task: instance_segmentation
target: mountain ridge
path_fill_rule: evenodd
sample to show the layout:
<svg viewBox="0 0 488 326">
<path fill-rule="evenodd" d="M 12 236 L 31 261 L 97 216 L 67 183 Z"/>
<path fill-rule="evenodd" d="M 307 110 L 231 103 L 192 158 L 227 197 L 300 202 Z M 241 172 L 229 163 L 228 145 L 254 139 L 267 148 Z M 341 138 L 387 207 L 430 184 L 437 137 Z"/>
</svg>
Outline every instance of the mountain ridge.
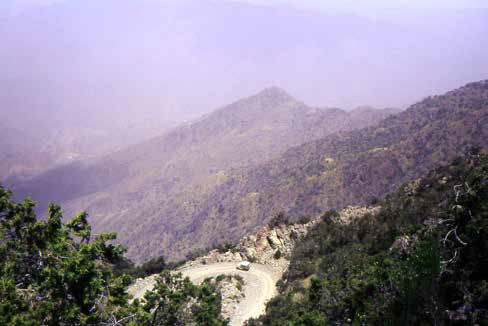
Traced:
<svg viewBox="0 0 488 326">
<path fill-rule="evenodd" d="M 219 109 L 197 121 L 173 129 L 163 135 L 100 158 L 78 162 L 51 170 L 29 181 L 16 185 L 16 192 L 19 196 L 30 195 L 41 203 L 40 209 L 49 201 L 61 202 L 69 213 L 87 209 L 95 228 L 112 229 L 121 232 L 120 238 L 124 240 L 130 239 L 133 232 L 145 233 L 145 228 L 164 230 L 165 235 L 192 224 L 196 207 L 204 203 L 211 192 L 231 175 L 233 170 L 254 166 L 281 155 L 287 149 L 338 131 L 359 128 L 389 115 L 391 111 L 379 110 L 365 120 L 359 115 L 341 110 L 326 110 L 310 107 L 296 100 L 281 89 L 273 87 Z M 136 231 L 129 223 L 132 218 L 124 216 L 130 212 L 141 220 Z"/>
<path fill-rule="evenodd" d="M 157 138 L 144 147 L 134 147 L 131 156 L 123 151 L 95 166 L 94 172 L 74 174 L 68 169 L 65 174 L 69 180 L 60 182 L 56 174 L 52 175 L 53 187 L 62 185 L 69 194 L 73 179 L 80 181 L 83 188 L 87 186 L 86 177 L 94 177 L 96 185 L 99 176 L 112 173 L 112 183 L 109 187 L 101 186 L 99 191 L 89 191 L 62 204 L 70 213 L 87 208 L 95 229 L 117 230 L 123 242 L 129 246 L 129 257 L 139 261 L 163 254 L 170 259 L 179 259 L 192 249 L 210 246 L 218 239 L 231 241 L 253 231 L 279 212 L 284 212 L 293 216 L 310 215 L 332 208 L 340 208 L 350 205 L 361 205 L 392 190 L 400 183 L 427 172 L 433 165 L 447 162 L 465 147 L 478 144 L 485 145 L 488 138 L 486 127 L 488 82 L 483 81 L 470 84 L 442 95 L 428 97 L 396 115 L 390 116 L 373 126 L 345 131 L 337 130 L 325 136 L 304 131 L 321 131 L 324 126 L 331 126 L 331 121 L 325 117 L 317 126 L 316 115 L 309 120 L 300 115 L 302 124 L 298 124 L 292 118 L 297 105 L 277 107 L 269 118 L 283 117 L 285 111 L 291 137 L 283 137 L 275 127 L 272 141 L 255 143 L 256 135 L 262 135 L 263 130 L 254 128 L 222 109 L 217 110 L 213 124 L 199 122 L 199 127 L 187 126 L 169 136 L 163 137 L 168 144 L 180 144 L 174 160 L 148 160 L 149 157 L 171 152 L 170 148 L 160 145 Z M 223 139 L 218 126 L 228 120 L 248 133 L 247 140 L 253 140 L 247 148 L 234 127 Z M 237 101 L 230 108 L 244 108 L 243 103 L 261 103 L 251 96 L 251 102 Z M 305 136 L 309 140 L 293 144 L 289 138 Z M 46 188 L 46 179 L 39 179 L 38 194 Z M 207 139 L 192 147 L 191 139 Z M 216 138 L 205 138 L 217 128 Z M 266 115 L 260 115 L 256 121 L 262 121 Z M 333 111 L 342 117 L 349 114 Z M 253 161 L 241 161 L 251 156 Z M 117 173 L 125 178 L 120 182 Z M 283 146 L 274 149 L 275 143 Z"/>
<path fill-rule="evenodd" d="M 311 215 L 327 209 L 338 208 L 353 204 L 364 204 L 391 191 L 401 183 L 427 172 L 434 165 L 448 163 L 451 159 L 471 146 L 479 145 L 486 146 L 488 137 L 488 81 L 469 84 L 440 96 L 430 97 L 412 106 L 402 113 L 386 118 L 377 125 L 346 133 L 342 132 L 289 149 L 280 157 L 257 167 L 238 172 L 215 190 L 194 219 L 195 223 L 188 229 L 192 239 L 183 234 L 180 239 L 188 245 L 208 233 L 229 235 L 238 238 L 245 226 L 249 232 L 281 211 L 294 215 Z M 207 222 L 216 218 L 215 210 L 219 211 L 219 224 Z M 209 225 L 218 225 L 221 229 L 217 230 Z M 240 202 L 239 198 L 249 198 Z"/>
</svg>

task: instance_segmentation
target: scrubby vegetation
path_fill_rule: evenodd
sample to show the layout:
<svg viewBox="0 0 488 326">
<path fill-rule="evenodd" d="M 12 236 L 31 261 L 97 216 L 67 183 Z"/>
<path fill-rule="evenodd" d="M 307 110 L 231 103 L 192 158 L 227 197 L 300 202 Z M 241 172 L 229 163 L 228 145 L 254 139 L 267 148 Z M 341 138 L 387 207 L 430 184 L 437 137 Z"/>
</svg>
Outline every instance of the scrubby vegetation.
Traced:
<svg viewBox="0 0 488 326">
<path fill-rule="evenodd" d="M 186 254 L 196 248 L 209 248 L 216 239 L 235 241 L 252 230 L 257 222 L 248 220 L 246 214 L 260 208 L 261 197 L 255 190 L 241 193 L 245 208 L 238 212 L 229 205 L 220 205 L 221 198 L 208 198 L 216 194 L 226 195 L 226 191 L 216 190 L 237 170 L 255 166 L 277 157 L 291 147 L 314 140 L 339 131 L 347 131 L 367 126 L 391 114 L 391 109 L 347 112 L 339 109 L 312 109 L 280 89 L 270 88 L 251 97 L 241 100 L 214 112 L 191 124 L 176 128 L 155 138 L 152 142 L 136 145 L 132 148 L 92 160 L 76 162 L 54 168 L 33 178 L 26 178 L 25 182 L 15 182 L 19 195 L 29 194 L 43 205 L 51 200 L 62 203 L 69 201 L 69 208 L 111 215 L 111 219 L 93 219 L 94 228 L 115 230 L 128 245 L 127 255 L 137 263 L 162 255 L 172 260 L 184 259 Z M 4 142 L 0 142 L 0 179 L 6 170 L 12 168 L 25 170 L 25 166 L 34 168 L 40 154 L 29 157 L 42 146 L 13 146 L 15 151 L 4 151 Z M 1 140 L 15 138 L 14 145 L 19 144 L 24 135 L 0 129 Z M 91 199 L 87 201 L 80 200 L 89 194 Z M 117 192 L 112 187 L 115 183 L 119 184 Z M 41 144 L 53 142 L 42 139 Z"/>
<path fill-rule="evenodd" d="M 279 226 L 280 225 L 288 225 L 292 223 L 292 221 L 290 217 L 286 215 L 282 212 L 280 212 L 272 218 L 270 220 L 267 225 L 271 228 L 275 228 Z"/>
<path fill-rule="evenodd" d="M 301 215 L 303 216 L 294 217 L 290 215 L 285 214 L 284 212 L 280 212 L 271 218 L 268 223 L 268 227 L 271 228 L 275 228 L 281 225 L 290 225 L 295 223 L 304 224 L 305 224 L 311 221 L 311 216 Z"/>
<path fill-rule="evenodd" d="M 187 260 L 183 260 L 175 262 L 166 262 L 164 256 L 160 256 L 149 260 L 140 265 L 135 265 L 131 260 L 126 257 L 123 257 L 113 265 L 115 275 L 120 275 L 125 274 L 129 275 L 134 278 L 143 278 L 154 274 L 159 273 L 164 270 L 173 270 L 184 264 Z"/>
<path fill-rule="evenodd" d="M 61 208 L 51 204 L 46 221 L 37 219 L 34 213 L 34 203 L 29 198 L 18 204 L 11 200 L 11 193 L 0 186 L 0 280 L 0 325 L 172 325 L 194 323 L 201 325 L 222 325 L 226 323 L 220 316 L 220 297 L 215 288 L 208 283 L 198 287 L 180 275 L 164 271 L 159 276 L 154 290 L 146 293 L 142 301 L 136 299 L 130 304 L 127 289 L 132 277 L 120 272 L 115 266 L 130 265 L 129 261 L 123 259 L 124 248 L 112 242 L 116 237 L 114 233 L 108 233 L 93 235 L 85 213 L 79 214 L 67 222 L 62 222 Z M 165 267 L 164 261 L 152 262 L 149 266 Z"/>
<path fill-rule="evenodd" d="M 218 245 L 213 246 L 212 250 L 214 249 L 218 250 L 218 252 L 222 254 L 228 251 L 230 251 L 234 253 L 236 252 L 236 245 L 235 243 L 227 242 L 224 242 L 220 243 L 216 244 Z"/>
<path fill-rule="evenodd" d="M 281 294 L 267 304 L 266 315 L 259 319 L 250 321 L 249 325 L 374 325 L 447 325 L 488 325 L 488 196 L 488 156 L 479 154 L 475 149 L 467 158 L 457 160 L 448 166 L 436 169 L 426 177 L 409 183 L 379 202 L 381 209 L 379 213 L 356 219 L 347 224 L 338 221 L 336 211 L 324 214 L 323 221 L 300 242 L 294 251 L 289 271 L 280 283 Z"/>
<path fill-rule="evenodd" d="M 196 259 L 200 257 L 206 256 L 209 252 L 213 250 L 217 250 L 220 253 L 224 253 L 228 251 L 235 253 L 237 244 L 235 242 L 223 241 L 225 242 L 220 242 L 208 247 L 204 248 L 198 248 L 194 249 L 185 255 L 185 259 L 176 263 L 172 263 L 176 266 L 180 265 L 187 261 L 191 261 Z"/>
<path fill-rule="evenodd" d="M 217 283 L 219 283 L 223 281 L 227 281 L 232 282 L 234 279 L 236 282 L 236 288 L 237 286 L 239 290 L 242 290 L 242 288 L 244 285 L 244 279 L 241 275 L 235 274 L 221 274 L 214 278 Z M 208 278 L 204 281 L 210 282 L 213 278 Z"/>
<path fill-rule="evenodd" d="M 327 210 L 353 205 L 375 204 L 378 199 L 395 190 L 403 183 L 426 174 L 430 170 L 441 164 L 446 165 L 472 145 L 488 146 L 488 81 L 480 81 L 439 96 L 432 97 L 413 105 L 405 111 L 390 117 L 369 128 L 343 133 L 338 133 L 292 148 L 279 157 L 250 169 L 234 170 L 226 174 L 226 178 L 208 193 L 198 195 L 193 202 L 198 203 L 193 209 L 198 220 L 198 227 L 192 224 L 190 244 L 197 246 L 194 242 L 232 234 L 228 239 L 237 239 L 280 212 L 284 212 L 286 216 L 315 216 Z M 202 205 L 198 198 L 206 198 Z"/>
<path fill-rule="evenodd" d="M 438 164 L 446 164 L 472 144 L 488 145 L 488 81 L 481 81 L 421 102 L 368 128 L 352 131 L 344 112 L 315 110 L 316 114 L 302 114 L 310 111 L 302 104 L 283 96 L 256 96 L 216 112 L 198 123 L 174 131 L 136 150 L 121 151 L 90 163 L 76 162 L 67 166 L 62 166 L 16 186 L 21 193 L 30 194 L 42 203 L 52 200 L 69 203 L 70 209 L 87 209 L 101 215 L 110 214 L 110 218 L 94 219 L 95 227 L 116 230 L 129 246 L 127 254 L 137 263 L 163 254 L 171 260 L 183 259 L 188 252 L 196 248 L 209 248 L 216 239 L 236 241 L 279 212 L 295 217 L 314 216 L 328 209 L 371 203 L 396 189 L 404 182 L 423 175 Z M 329 134 L 332 129 L 350 131 Z M 120 191 L 113 191 L 115 183 Z"/>
</svg>

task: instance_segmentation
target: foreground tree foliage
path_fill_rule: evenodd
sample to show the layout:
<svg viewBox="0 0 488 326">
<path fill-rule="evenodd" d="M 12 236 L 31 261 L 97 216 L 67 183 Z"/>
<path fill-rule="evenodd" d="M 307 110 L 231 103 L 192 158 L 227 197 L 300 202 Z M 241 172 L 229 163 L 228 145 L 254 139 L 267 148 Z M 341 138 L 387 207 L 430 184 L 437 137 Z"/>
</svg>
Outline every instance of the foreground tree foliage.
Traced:
<svg viewBox="0 0 488 326">
<path fill-rule="evenodd" d="M 349 224 L 339 221 L 337 212 L 324 213 L 323 220 L 295 249 L 289 271 L 281 282 L 281 295 L 268 302 L 266 315 L 259 319 L 250 321 L 251 325 L 488 325 L 488 157 L 474 150 L 467 158 L 457 160 L 450 165 L 431 172 L 427 177 L 413 181 L 380 202 L 381 208 L 379 213 L 354 220 Z"/>
<path fill-rule="evenodd" d="M 144 296 L 143 305 L 136 299 L 131 307 L 133 314 L 128 316 L 131 320 L 131 325 L 165 325 L 169 326 L 174 325 L 225 325 L 228 323 L 220 317 L 221 303 L 221 298 L 216 292 L 216 286 L 206 282 L 201 286 L 197 286 L 191 283 L 188 278 L 183 279 L 181 274 L 173 274 L 168 271 L 163 271 L 159 276 L 155 287 L 152 292 L 147 292 Z"/>
<path fill-rule="evenodd" d="M 131 276 L 114 272 L 114 267 L 123 260 L 124 249 L 120 245 L 112 243 L 116 236 L 113 232 L 93 235 L 85 213 L 78 214 L 68 222 L 62 222 L 61 207 L 50 205 L 47 220 L 37 219 L 34 213 L 34 201 L 27 199 L 20 203 L 13 202 L 9 191 L 0 186 L 0 325 L 100 325 L 184 325 L 188 324 L 211 325 L 222 325 L 226 323 L 220 316 L 220 297 L 215 288 L 207 284 L 197 286 L 181 276 L 167 271 L 162 272 L 153 291 L 146 293 L 144 300 L 135 300 L 130 304 L 127 288 L 131 281 Z"/>
</svg>

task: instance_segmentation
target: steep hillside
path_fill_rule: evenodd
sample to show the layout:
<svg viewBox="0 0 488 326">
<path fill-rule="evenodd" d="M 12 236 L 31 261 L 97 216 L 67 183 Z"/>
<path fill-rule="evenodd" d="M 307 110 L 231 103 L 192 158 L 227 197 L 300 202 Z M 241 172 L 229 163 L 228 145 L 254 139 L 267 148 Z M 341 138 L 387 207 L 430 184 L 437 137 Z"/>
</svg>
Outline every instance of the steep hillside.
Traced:
<svg viewBox="0 0 488 326">
<path fill-rule="evenodd" d="M 163 251 L 174 257 L 195 246 L 184 244 L 180 249 L 177 241 L 181 235 L 200 222 L 200 213 L 210 195 L 234 173 L 230 170 L 249 168 L 279 157 L 289 148 L 317 139 L 338 131 L 348 131 L 368 125 L 391 114 L 392 110 L 381 110 L 349 113 L 338 109 L 323 109 L 311 108 L 296 100 L 279 88 L 271 87 L 254 96 L 241 100 L 208 115 L 193 123 L 182 126 L 164 135 L 104 157 L 87 161 L 81 161 L 52 170 L 16 187 L 16 194 L 30 195 L 43 205 L 48 201 L 62 202 L 69 212 L 85 209 L 90 213 L 95 228 L 115 230 L 131 248 L 130 255 L 140 259 L 162 253 L 164 248 L 173 247 L 172 251 Z M 195 245 L 208 245 L 217 240 L 212 233 L 198 240 Z"/>
<path fill-rule="evenodd" d="M 164 252 L 174 253 L 183 248 L 188 248 L 212 239 L 224 237 L 228 239 L 238 238 L 282 211 L 295 216 L 317 214 L 324 210 L 366 203 L 393 190 L 400 184 L 425 173 L 435 165 L 445 164 L 472 145 L 488 145 L 488 80 L 470 84 L 441 96 L 430 97 L 412 106 L 404 112 L 386 119 L 375 126 L 356 131 L 336 134 L 289 150 L 279 158 L 245 171 L 234 171 L 211 193 L 205 197 L 205 201 L 194 206 L 192 223 L 178 234 L 178 242 L 163 248 Z"/>
<path fill-rule="evenodd" d="M 381 201 L 375 214 L 365 214 L 344 222 L 338 213 L 331 211 L 322 216 L 322 220 L 295 246 L 288 271 L 281 281 L 281 295 L 268 303 L 267 314 L 248 325 L 281 325 L 285 324 L 310 325 L 380 325 L 384 324 L 415 325 L 484 325 L 488 319 L 488 293 L 487 289 L 488 245 L 486 236 L 488 231 L 488 155 L 474 151 L 448 165 L 437 168 L 426 175 L 404 185 Z"/>
</svg>

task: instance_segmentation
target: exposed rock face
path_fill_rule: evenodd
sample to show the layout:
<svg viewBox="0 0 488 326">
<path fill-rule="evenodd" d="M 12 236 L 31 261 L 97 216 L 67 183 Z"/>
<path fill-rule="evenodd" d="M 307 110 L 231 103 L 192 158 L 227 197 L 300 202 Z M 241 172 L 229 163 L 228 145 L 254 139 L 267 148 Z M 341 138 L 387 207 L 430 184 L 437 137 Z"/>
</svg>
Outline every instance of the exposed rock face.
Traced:
<svg viewBox="0 0 488 326">
<path fill-rule="evenodd" d="M 277 235 L 275 230 L 271 230 L 270 234 L 266 237 L 270 246 L 274 249 L 278 248 L 282 244 Z"/>
<path fill-rule="evenodd" d="M 282 224 L 274 228 L 270 228 L 269 226 L 265 226 L 258 230 L 256 234 L 249 235 L 240 240 L 235 249 L 222 253 L 217 250 L 210 251 L 206 256 L 200 257 L 193 261 L 187 263 L 185 267 L 223 262 L 239 262 L 244 260 L 272 266 L 279 275 L 284 272 L 288 266 L 291 253 L 297 240 L 306 235 L 309 229 L 319 222 L 319 217 L 305 224 L 294 224 L 288 225 Z M 279 258 L 275 260 L 275 255 L 278 250 L 280 253 Z"/>
<path fill-rule="evenodd" d="M 212 250 L 206 255 L 186 263 L 184 267 L 199 265 L 211 264 L 221 262 L 239 262 L 243 260 L 247 260 L 251 262 L 272 266 L 276 273 L 281 276 L 285 272 L 288 267 L 290 257 L 296 242 L 301 238 L 320 221 L 320 217 L 318 217 L 305 224 L 296 223 L 288 225 L 282 224 L 274 228 L 268 226 L 264 226 L 255 233 L 242 238 L 233 250 L 221 253 L 217 250 Z M 348 224 L 354 219 L 359 218 L 367 214 L 376 214 L 380 207 L 369 207 L 349 206 L 339 212 L 339 223 Z"/>
</svg>

